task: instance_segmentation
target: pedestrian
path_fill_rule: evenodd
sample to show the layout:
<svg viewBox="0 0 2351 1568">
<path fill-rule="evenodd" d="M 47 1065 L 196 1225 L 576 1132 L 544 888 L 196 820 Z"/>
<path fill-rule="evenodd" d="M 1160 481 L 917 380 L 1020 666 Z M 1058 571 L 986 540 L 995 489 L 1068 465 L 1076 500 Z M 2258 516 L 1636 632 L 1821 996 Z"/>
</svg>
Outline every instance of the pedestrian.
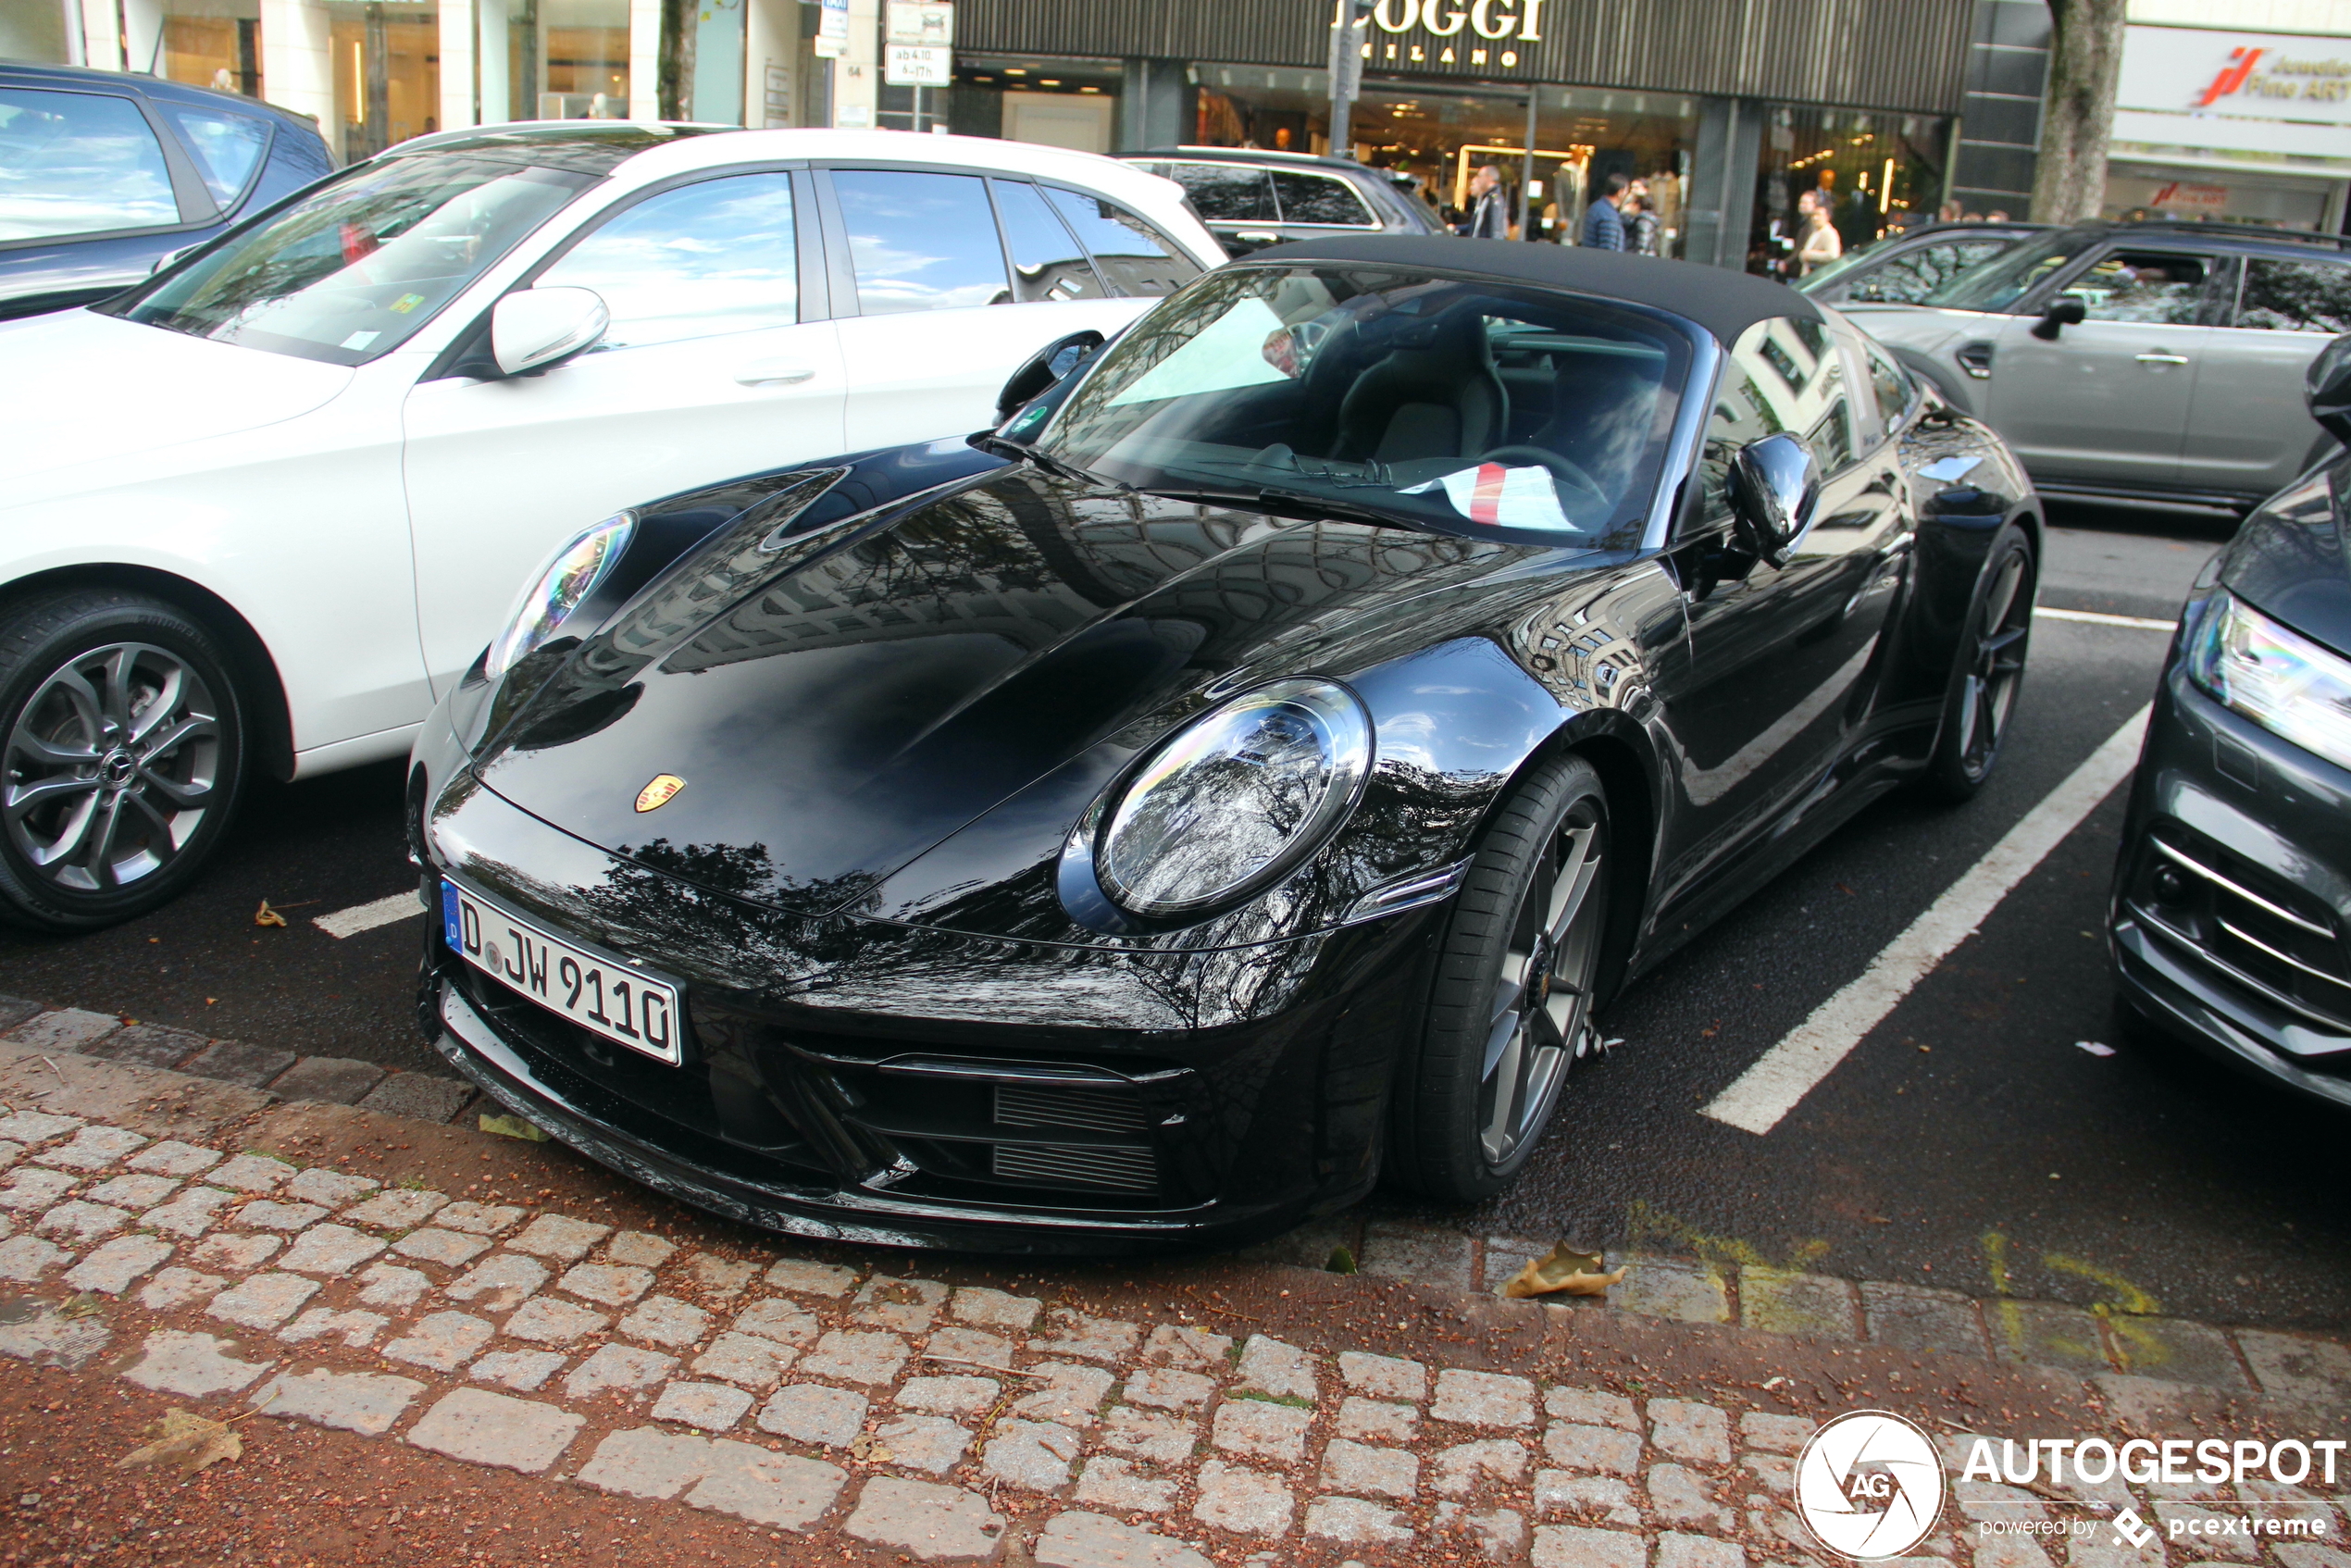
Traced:
<svg viewBox="0 0 2351 1568">
<path fill-rule="evenodd" d="M 1842 255 L 1843 243 L 1838 232 L 1821 205 L 1815 205 L 1809 210 L 1797 254 L 1798 276 L 1807 276 L 1816 268 L 1836 259 Z"/>
<path fill-rule="evenodd" d="M 1510 218 L 1508 204 L 1502 193 L 1500 173 L 1495 165 L 1478 167 L 1472 176 L 1468 189 L 1473 203 L 1470 214 L 1458 231 L 1465 238 L 1505 240 L 1509 238 Z"/>
<path fill-rule="evenodd" d="M 1627 232 L 1627 248 L 1637 254 L 1653 256 L 1660 255 L 1661 223 L 1651 198 L 1645 194 L 1627 194 L 1628 208 L 1624 222 Z"/>
<path fill-rule="evenodd" d="M 1587 248 L 1623 251 L 1627 243 L 1626 230 L 1617 204 L 1627 189 L 1630 181 L 1623 172 L 1611 172 L 1601 180 L 1601 193 L 1586 210 L 1579 243 Z"/>
</svg>

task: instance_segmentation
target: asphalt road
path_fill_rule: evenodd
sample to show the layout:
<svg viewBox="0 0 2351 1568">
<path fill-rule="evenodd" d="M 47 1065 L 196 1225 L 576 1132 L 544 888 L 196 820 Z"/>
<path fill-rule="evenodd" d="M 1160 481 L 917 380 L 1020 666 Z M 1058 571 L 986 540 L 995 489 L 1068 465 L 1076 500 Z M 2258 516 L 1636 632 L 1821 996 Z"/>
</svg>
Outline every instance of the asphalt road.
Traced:
<svg viewBox="0 0 2351 1568">
<path fill-rule="evenodd" d="M 1604 1020 L 1624 1045 L 1573 1082 L 1559 1120 L 1513 1192 L 1482 1210 L 1440 1215 L 1468 1227 L 1990 1291 L 1996 1256 L 2015 1294 L 2251 1325 L 2338 1328 L 2351 1322 L 2351 1218 L 2339 1200 L 2351 1173 L 2344 1117 L 2240 1080 L 2173 1048 L 2111 1033 L 2100 921 L 2122 807 L 2118 789 L 1789 1115 L 1760 1137 L 1704 1117 L 1699 1109 L 1840 988 L 2148 698 L 2166 644 L 2162 632 L 2042 618 L 2001 771 L 1975 803 L 1952 811 L 1897 797 L 1879 803 L 1636 989 Z M 310 920 L 412 887 L 401 845 L 397 765 L 253 792 L 235 840 L 201 884 L 173 907 L 126 927 L 67 941 L 0 937 L 0 990 L 292 1049 L 440 1072 L 411 1022 L 416 919 L 335 940 Z M 2081 509 L 2052 532 L 2042 604 L 2166 619 L 2228 529 L 2207 521 Z M 284 929 L 253 925 L 263 898 L 289 916 Z"/>
</svg>

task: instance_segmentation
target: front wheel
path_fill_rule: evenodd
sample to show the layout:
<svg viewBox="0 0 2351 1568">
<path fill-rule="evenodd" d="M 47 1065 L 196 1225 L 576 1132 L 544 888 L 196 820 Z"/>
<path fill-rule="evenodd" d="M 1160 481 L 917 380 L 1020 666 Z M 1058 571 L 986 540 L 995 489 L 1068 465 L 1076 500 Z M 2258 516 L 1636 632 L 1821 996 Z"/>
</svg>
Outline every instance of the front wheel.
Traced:
<svg viewBox="0 0 2351 1568">
<path fill-rule="evenodd" d="M 68 934 L 115 924 L 157 907 L 183 890 L 221 839 L 243 780 L 246 723 L 230 663 L 209 630 L 171 604 L 131 592 L 93 588 L 19 602 L 0 619 L 0 919 L 36 929 Z"/>
<path fill-rule="evenodd" d="M 1611 846 L 1606 793 L 1594 769 L 1580 758 L 1565 757 L 1539 765 L 1499 809 L 1449 917 L 1423 1032 L 1398 1084 L 1391 1121 L 1388 1175 L 1399 1184 L 1438 1201 L 1475 1202 L 1500 1192 L 1529 1159 L 1574 1066 L 1598 1049 L 1590 1016 L 1607 927 Z"/>
<path fill-rule="evenodd" d="M 1928 792 L 1950 803 L 1962 803 L 1980 791 L 1996 765 L 2023 678 L 2034 602 L 2035 565 L 2031 545 L 2021 534 L 2008 529 L 1998 537 L 1982 570 L 1955 662 L 1937 739 L 1923 781 Z"/>
</svg>

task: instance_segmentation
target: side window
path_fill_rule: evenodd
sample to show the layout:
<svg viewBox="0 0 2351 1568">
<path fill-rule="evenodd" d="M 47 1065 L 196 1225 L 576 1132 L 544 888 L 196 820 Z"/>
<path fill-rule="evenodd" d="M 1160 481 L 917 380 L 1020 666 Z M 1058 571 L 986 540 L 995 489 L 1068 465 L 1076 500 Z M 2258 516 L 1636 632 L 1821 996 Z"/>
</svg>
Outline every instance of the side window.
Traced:
<svg viewBox="0 0 2351 1568">
<path fill-rule="evenodd" d="M 1925 245 L 1897 257 L 1852 284 L 1846 297 L 1854 302 L 1913 304 L 1954 279 L 1962 271 L 2009 248 L 2013 241 L 1978 238 Z"/>
<path fill-rule="evenodd" d="M 161 146 L 147 119 L 129 98 L 108 94 L 0 88 L 0 242 L 179 225 L 181 219 Z"/>
<path fill-rule="evenodd" d="M 1375 221 L 1354 189 L 1340 179 L 1332 176 L 1277 170 L 1272 175 L 1284 223 L 1364 227 L 1375 227 Z"/>
<path fill-rule="evenodd" d="M 1023 303 L 1101 298 L 1106 292 L 1085 254 L 1035 186 L 1023 181 L 994 180 L 990 182 L 1012 255 L 1015 298 Z"/>
<path fill-rule="evenodd" d="M 861 313 L 871 315 L 915 310 L 961 308 L 1011 302 L 1003 253 L 981 177 L 902 170 L 839 170 L 831 176 L 848 233 Z"/>
<path fill-rule="evenodd" d="M 2087 320 L 2153 324 L 2196 324 L 2213 262 L 2211 258 L 2181 253 L 2128 250 L 2110 253 L 2064 287 L 2063 293 L 2082 300 Z"/>
<path fill-rule="evenodd" d="M 1703 517 L 1714 521 L 1731 515 L 1726 480 L 1732 460 L 1741 447 L 1769 435 L 1789 432 L 1808 442 L 1825 473 L 1835 473 L 1853 461 L 1853 416 L 1845 387 L 1841 358 L 1832 337 L 1815 321 L 1775 318 L 1753 324 L 1742 334 L 1728 358 L 1710 418 L 1701 458 Z"/>
<path fill-rule="evenodd" d="M 613 316 L 603 344 L 613 348 L 639 346 L 791 324 L 798 320 L 796 247 L 790 176 L 759 172 L 704 180 L 650 196 L 590 233 L 536 280 L 540 286 L 581 286 L 602 295 Z"/>
<path fill-rule="evenodd" d="M 1129 296 L 1154 297 L 1171 293 L 1200 274 L 1201 269 L 1143 220 L 1108 200 L 1048 186 L 1047 196 L 1093 257 L 1113 292 Z"/>
<path fill-rule="evenodd" d="M 1161 170 L 1182 185 L 1198 214 L 1206 221 L 1272 222 L 1278 220 L 1270 183 L 1265 170 L 1239 166 L 1200 164 L 1176 164 Z"/>
<path fill-rule="evenodd" d="M 255 118 L 163 99 L 157 104 L 189 149 L 207 188 L 216 202 L 225 209 L 243 193 L 269 142 L 269 127 Z"/>
<path fill-rule="evenodd" d="M 2242 329 L 2337 335 L 2351 331 L 2351 268 L 2332 261 L 2303 261 L 2250 257 L 2233 325 Z"/>
<path fill-rule="evenodd" d="M 1909 373 L 1875 344 L 1865 344 L 1864 355 L 1875 400 L 1881 417 L 1889 425 L 1907 409 L 1915 393 L 1915 386 Z"/>
</svg>

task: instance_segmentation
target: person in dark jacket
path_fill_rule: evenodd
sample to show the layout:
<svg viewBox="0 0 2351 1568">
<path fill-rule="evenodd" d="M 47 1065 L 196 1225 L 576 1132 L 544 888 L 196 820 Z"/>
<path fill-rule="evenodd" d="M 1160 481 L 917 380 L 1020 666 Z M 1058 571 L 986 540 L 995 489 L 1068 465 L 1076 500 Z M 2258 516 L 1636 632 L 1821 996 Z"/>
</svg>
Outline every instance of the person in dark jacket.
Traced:
<svg viewBox="0 0 2351 1568">
<path fill-rule="evenodd" d="M 1462 237 L 1504 240 L 1509 238 L 1510 214 L 1498 167 L 1489 165 L 1481 167 L 1473 173 L 1468 189 L 1473 204 L 1470 216 L 1459 231 Z"/>
<path fill-rule="evenodd" d="M 1640 255 L 1656 255 L 1660 254 L 1661 225 L 1653 200 L 1645 193 L 1628 193 L 1623 200 L 1623 217 L 1627 235 L 1626 248 Z"/>
<path fill-rule="evenodd" d="M 1627 247 L 1626 229 L 1616 204 L 1630 183 L 1623 172 L 1613 172 L 1604 177 L 1600 193 L 1586 209 L 1579 243 L 1588 248 L 1622 251 Z"/>
</svg>

